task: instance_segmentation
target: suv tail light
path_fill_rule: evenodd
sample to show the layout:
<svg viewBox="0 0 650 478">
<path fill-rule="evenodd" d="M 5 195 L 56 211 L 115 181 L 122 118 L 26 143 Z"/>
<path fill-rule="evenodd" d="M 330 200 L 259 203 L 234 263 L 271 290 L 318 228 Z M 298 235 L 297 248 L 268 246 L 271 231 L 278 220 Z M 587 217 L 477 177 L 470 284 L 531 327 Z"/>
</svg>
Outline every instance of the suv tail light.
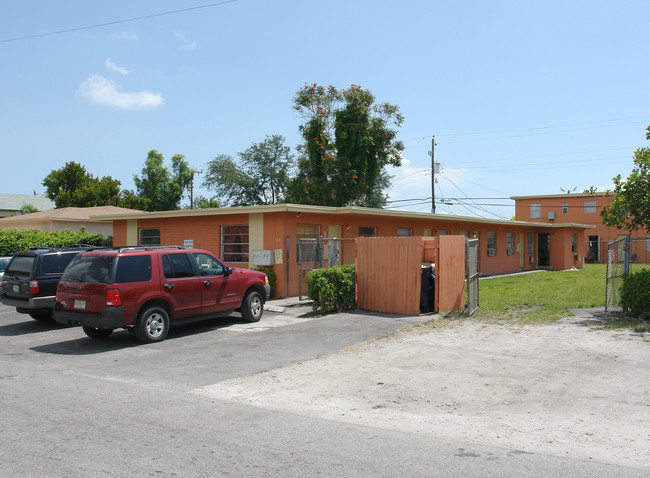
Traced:
<svg viewBox="0 0 650 478">
<path fill-rule="evenodd" d="M 39 291 L 39 285 L 37 280 L 30 280 L 29 284 L 29 288 L 30 294 L 37 294 Z"/>
<path fill-rule="evenodd" d="M 119 290 L 113 289 L 109 289 L 107 290 L 106 291 L 106 306 L 121 306 L 122 302 Z"/>
</svg>

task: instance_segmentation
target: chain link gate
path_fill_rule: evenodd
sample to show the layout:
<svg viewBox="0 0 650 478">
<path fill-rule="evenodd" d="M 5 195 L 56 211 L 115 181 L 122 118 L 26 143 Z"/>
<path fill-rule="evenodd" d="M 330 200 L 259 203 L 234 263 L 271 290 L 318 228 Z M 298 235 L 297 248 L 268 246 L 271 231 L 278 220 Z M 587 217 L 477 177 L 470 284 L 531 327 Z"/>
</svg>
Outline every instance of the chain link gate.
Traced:
<svg viewBox="0 0 650 478">
<path fill-rule="evenodd" d="M 478 239 L 466 239 L 466 274 L 467 296 L 467 313 L 470 317 L 479 308 L 479 279 L 478 262 L 479 256 Z"/>
<path fill-rule="evenodd" d="M 626 236 L 613 241 L 609 242 L 607 246 L 606 294 L 606 298 L 605 311 L 609 307 L 620 304 L 620 288 L 623 282 L 623 278 L 629 274 L 630 250 L 630 237 Z"/>
</svg>

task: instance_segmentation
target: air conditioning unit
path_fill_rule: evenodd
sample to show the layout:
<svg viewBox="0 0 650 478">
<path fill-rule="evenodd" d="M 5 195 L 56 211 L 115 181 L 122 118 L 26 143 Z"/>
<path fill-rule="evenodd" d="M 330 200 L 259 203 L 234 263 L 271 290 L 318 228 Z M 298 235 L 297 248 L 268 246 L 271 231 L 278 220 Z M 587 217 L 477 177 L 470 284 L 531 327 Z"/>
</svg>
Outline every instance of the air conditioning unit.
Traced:
<svg viewBox="0 0 650 478">
<path fill-rule="evenodd" d="M 549 211 L 548 214 L 548 220 L 553 220 L 555 219 L 555 215 L 554 211 Z"/>
</svg>

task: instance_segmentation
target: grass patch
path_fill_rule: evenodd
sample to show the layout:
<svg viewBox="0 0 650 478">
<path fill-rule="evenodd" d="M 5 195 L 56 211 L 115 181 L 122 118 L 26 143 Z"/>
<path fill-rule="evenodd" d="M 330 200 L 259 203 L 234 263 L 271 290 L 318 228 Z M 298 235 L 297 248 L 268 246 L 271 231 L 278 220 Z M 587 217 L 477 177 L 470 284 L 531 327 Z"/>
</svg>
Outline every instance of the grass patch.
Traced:
<svg viewBox="0 0 650 478">
<path fill-rule="evenodd" d="M 586 264 L 583 270 L 571 271 L 547 271 L 521 275 L 497 277 L 480 280 L 479 287 L 480 307 L 473 317 L 486 320 L 513 321 L 522 324 L 547 323 L 556 321 L 564 317 L 573 315 L 569 309 L 574 308 L 583 308 L 605 306 L 606 265 L 602 264 Z"/>
</svg>

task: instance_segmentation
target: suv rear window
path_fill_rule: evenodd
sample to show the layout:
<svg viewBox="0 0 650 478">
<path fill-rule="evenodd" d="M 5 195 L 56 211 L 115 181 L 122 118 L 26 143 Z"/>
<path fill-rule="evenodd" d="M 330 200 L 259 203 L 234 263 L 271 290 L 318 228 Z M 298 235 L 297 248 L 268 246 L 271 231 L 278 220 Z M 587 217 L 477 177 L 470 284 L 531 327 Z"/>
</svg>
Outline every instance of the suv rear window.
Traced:
<svg viewBox="0 0 650 478">
<path fill-rule="evenodd" d="M 62 281 L 67 282 L 94 283 L 106 284 L 111 283 L 140 282 L 151 280 L 151 256 L 129 256 L 117 258 L 115 256 L 84 256 L 82 255 L 75 258 L 63 275 Z M 117 264 L 114 281 L 112 278 L 112 270 L 117 259 Z"/>
<path fill-rule="evenodd" d="M 65 271 L 61 280 L 65 282 L 96 283 L 109 283 L 113 266 L 114 256 L 77 256 Z"/>
<path fill-rule="evenodd" d="M 40 265 L 43 274 L 61 274 L 65 269 L 78 252 L 72 253 L 66 253 L 46 254 L 42 256 L 41 267 Z"/>
<path fill-rule="evenodd" d="M 16 256 L 11 263 L 10 266 L 6 272 L 12 274 L 31 274 L 34 265 L 35 257 L 31 256 Z"/>
</svg>

